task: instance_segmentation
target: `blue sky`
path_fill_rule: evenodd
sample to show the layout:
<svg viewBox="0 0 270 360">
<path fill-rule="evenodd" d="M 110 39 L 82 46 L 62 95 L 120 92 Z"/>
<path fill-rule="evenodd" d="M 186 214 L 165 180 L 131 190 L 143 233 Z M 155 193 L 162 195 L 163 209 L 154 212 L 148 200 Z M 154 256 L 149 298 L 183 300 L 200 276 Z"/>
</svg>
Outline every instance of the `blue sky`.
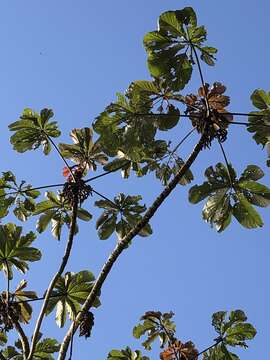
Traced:
<svg viewBox="0 0 270 360">
<path fill-rule="evenodd" d="M 265 0 L 257 1 L 165 1 L 89 1 L 15 0 L 0 2 L 1 82 L 0 137 L 2 149 L 1 171 L 13 170 L 19 179 L 24 179 L 36 186 L 62 182 L 62 163 L 55 152 L 45 158 L 40 151 L 16 154 L 9 143 L 8 124 L 18 119 L 23 109 L 29 107 L 38 111 L 46 107 L 52 108 L 62 131 L 61 142 L 67 142 L 71 128 L 90 126 L 95 117 L 114 99 L 116 91 L 124 91 L 132 80 L 149 79 L 142 39 L 145 33 L 155 29 L 160 12 L 191 6 L 196 10 L 199 22 L 207 27 L 209 44 L 219 48 L 217 65 L 213 68 L 203 66 L 206 82 L 221 81 L 227 86 L 227 94 L 231 96 L 230 110 L 247 112 L 252 109 L 249 97 L 254 89 L 261 88 L 269 91 L 269 2 Z M 187 200 L 187 187 L 178 187 L 158 212 L 152 223 L 154 234 L 149 238 L 136 238 L 113 269 L 102 291 L 102 307 L 94 311 L 96 318 L 91 338 L 87 340 L 75 337 L 74 359 L 105 359 L 110 349 L 128 346 L 140 349 L 140 344 L 132 338 L 132 328 L 144 312 L 150 309 L 175 312 L 179 339 L 186 341 L 191 339 L 200 350 L 212 344 L 215 334 L 211 326 L 211 313 L 221 310 L 243 309 L 257 329 L 257 336 L 240 358 L 247 360 L 264 357 L 269 336 L 268 305 L 270 300 L 269 281 L 270 224 L 268 208 L 263 211 L 265 226 L 258 230 L 244 230 L 235 221 L 224 233 L 219 234 L 201 219 L 201 205 L 190 205 Z M 93 222 L 81 225 L 80 235 L 76 237 L 74 251 L 67 267 L 69 271 L 91 270 L 97 275 L 103 263 L 116 243 L 116 237 L 105 241 L 98 240 Z M 224 146 L 233 165 L 240 172 L 249 164 L 259 164 L 267 174 L 262 182 L 269 185 L 269 169 L 265 167 L 266 154 L 243 128 L 235 126 L 231 130 L 229 138 Z M 65 236 L 58 244 L 47 231 L 38 238 L 36 245 L 44 250 L 43 263 L 33 265 L 25 278 L 29 279 L 29 288 L 36 288 L 41 296 L 60 259 L 65 243 Z M 146 178 L 123 181 L 118 173 L 95 182 L 94 188 L 111 198 L 119 192 L 141 195 L 148 206 L 162 188 L 151 174 Z M 196 177 L 194 184 L 202 182 L 204 169 L 223 160 L 219 148 L 214 144 L 212 149 L 204 151 L 192 169 Z M 61 340 L 64 332 L 56 327 L 52 316 L 44 321 L 43 334 Z M 198 136 L 194 136 L 180 151 L 183 158 L 189 153 Z M 184 93 L 196 90 L 200 85 L 197 74 Z M 97 218 L 99 211 L 92 205 L 97 198 L 89 199 L 87 207 Z M 150 358 L 158 358 L 159 349 L 155 346 Z M 26 229 L 34 229 L 33 221 L 26 225 Z M 178 133 L 174 133 L 172 139 L 179 139 Z"/>
</svg>

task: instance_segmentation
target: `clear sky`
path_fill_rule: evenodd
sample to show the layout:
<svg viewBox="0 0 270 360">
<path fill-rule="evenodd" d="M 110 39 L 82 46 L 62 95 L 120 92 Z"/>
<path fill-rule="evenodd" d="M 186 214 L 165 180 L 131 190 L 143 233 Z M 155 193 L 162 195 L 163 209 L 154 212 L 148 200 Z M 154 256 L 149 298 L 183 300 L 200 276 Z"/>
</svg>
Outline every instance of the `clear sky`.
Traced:
<svg viewBox="0 0 270 360">
<path fill-rule="evenodd" d="M 132 80 L 149 79 L 142 39 L 144 34 L 155 29 L 160 12 L 191 6 L 197 11 L 199 23 L 205 25 L 209 34 L 209 44 L 219 48 L 217 65 L 213 68 L 203 66 L 206 82 L 220 81 L 224 83 L 231 98 L 230 110 L 247 112 L 252 109 L 249 96 L 256 87 L 270 91 L 269 72 L 269 1 L 183 1 L 139 0 L 135 1 L 39 0 L 2 0 L 0 6 L 0 42 L 1 46 L 0 95 L 1 102 L 0 115 L 1 171 L 13 170 L 19 179 L 24 179 L 36 186 L 62 182 L 62 162 L 54 152 L 46 158 L 38 151 L 19 155 L 12 151 L 7 126 L 18 118 L 25 106 L 38 110 L 47 107 L 52 108 L 63 134 L 60 142 L 67 142 L 71 128 L 90 126 L 95 117 L 114 99 L 116 91 L 124 91 Z M 200 350 L 212 344 L 215 334 L 211 326 L 211 313 L 221 310 L 243 309 L 257 329 L 258 333 L 250 348 L 242 354 L 241 359 L 250 360 L 264 358 L 268 353 L 266 345 L 269 341 L 269 306 L 270 296 L 269 283 L 270 223 L 269 208 L 263 211 L 265 226 L 258 230 L 246 230 L 234 221 L 224 233 L 219 234 L 201 219 L 201 205 L 190 205 L 187 200 L 187 188 L 179 186 L 158 212 L 152 223 L 154 234 L 149 238 L 136 238 L 112 271 L 102 291 L 102 307 L 95 311 L 95 325 L 90 340 L 75 337 L 74 359 L 105 359 L 109 350 L 127 346 L 140 349 L 140 343 L 132 338 L 132 328 L 146 310 L 175 311 L 178 336 L 183 341 L 192 340 Z M 116 242 L 115 236 L 103 242 L 98 239 L 92 222 L 81 224 L 80 236 L 76 237 L 74 251 L 67 267 L 68 271 L 92 270 L 96 275 Z M 259 164 L 268 175 L 261 181 L 269 185 L 269 170 L 265 165 L 266 155 L 245 130 L 235 126 L 231 130 L 228 142 L 224 145 L 230 160 L 240 173 L 248 164 Z M 31 270 L 25 278 L 29 279 L 29 288 L 36 289 L 42 295 L 61 257 L 65 242 L 64 236 L 59 244 L 48 231 L 37 239 L 36 246 L 44 250 L 43 263 L 31 264 Z M 143 195 L 145 204 L 149 205 L 163 187 L 151 174 L 147 178 L 122 181 L 119 173 L 95 182 L 95 189 L 111 197 L 120 192 Z M 214 145 L 211 151 L 205 151 L 192 169 L 196 177 L 193 184 L 202 183 L 204 168 L 223 160 L 219 148 Z M 42 332 L 61 341 L 64 332 L 56 327 L 52 316 L 44 322 Z M 92 205 L 97 198 L 88 200 L 87 209 L 97 217 L 101 213 Z M 186 157 L 197 138 L 195 135 L 180 153 Z M 200 85 L 196 74 L 187 92 L 195 91 Z M 156 346 L 150 358 L 157 359 L 159 351 Z M 34 221 L 27 223 L 27 229 L 34 229 Z M 184 135 L 174 133 L 173 140 Z"/>
</svg>

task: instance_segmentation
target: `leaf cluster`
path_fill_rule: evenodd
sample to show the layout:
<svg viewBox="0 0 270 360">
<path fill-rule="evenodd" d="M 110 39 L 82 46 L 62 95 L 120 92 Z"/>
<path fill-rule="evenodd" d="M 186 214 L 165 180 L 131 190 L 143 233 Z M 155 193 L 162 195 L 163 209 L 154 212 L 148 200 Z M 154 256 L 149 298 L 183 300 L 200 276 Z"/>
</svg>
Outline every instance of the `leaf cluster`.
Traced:
<svg viewBox="0 0 270 360">
<path fill-rule="evenodd" d="M 141 220 L 142 216 L 141 214 L 146 210 L 146 205 L 140 205 L 139 202 L 142 198 L 140 195 L 132 196 L 121 193 L 115 197 L 113 201 L 105 200 L 100 200 L 95 202 L 95 205 L 100 208 L 105 209 L 101 215 L 98 219 L 96 223 L 96 227 L 98 230 L 99 239 L 103 240 L 108 239 L 112 234 L 115 230 L 119 240 L 123 239 L 124 236 Z M 137 234 L 143 237 L 148 236 L 152 234 L 152 230 L 150 224 L 148 224 Z"/>
<path fill-rule="evenodd" d="M 93 142 L 93 130 L 87 127 L 80 129 L 73 129 L 70 134 L 70 136 L 74 144 L 70 145 L 71 144 L 60 143 L 59 148 L 63 157 L 71 160 L 77 164 L 84 171 L 92 170 L 96 170 L 97 166 L 96 163 L 104 165 L 108 159 L 106 155 L 102 152 L 100 142 Z"/>
<path fill-rule="evenodd" d="M 211 166 L 206 169 L 205 176 L 208 179 L 201 185 L 196 185 L 191 188 L 189 192 L 189 201 L 194 204 L 199 202 L 206 198 L 208 198 L 203 208 L 202 215 L 204 220 L 208 222 L 219 232 L 223 231 L 230 223 L 233 215 L 239 223 L 246 228 L 250 229 L 263 226 L 263 222 L 259 213 L 255 210 L 254 206 L 265 207 L 270 204 L 270 189 L 266 186 L 258 182 L 264 175 L 263 171 L 256 165 L 248 165 L 238 180 L 234 169 L 230 164 L 228 168 L 220 162 L 214 167 Z"/>
<path fill-rule="evenodd" d="M 60 347 L 60 345 L 57 341 L 57 340 L 50 338 L 45 338 L 41 341 L 42 334 L 39 334 L 39 338 L 33 355 L 33 360 L 41 360 L 39 359 L 48 360 L 54 360 L 53 354 L 59 351 Z M 24 360 L 24 358 L 21 341 L 17 340 L 15 343 L 15 346 L 8 346 L 4 349 L 2 353 L 6 360 Z"/>
<path fill-rule="evenodd" d="M 94 283 L 95 277 L 90 271 L 85 270 L 77 273 L 68 272 L 63 276 L 58 279 L 53 291 L 52 291 L 48 305 L 46 311 L 46 315 L 50 314 L 56 307 L 56 322 L 59 327 L 64 327 L 66 320 L 68 314 L 70 320 L 74 320 L 74 319 L 80 310 L 82 305 L 85 301 L 88 295 L 91 291 Z M 93 306 L 97 307 L 100 306 L 100 302 L 97 296 Z"/>
<path fill-rule="evenodd" d="M 54 237 L 59 241 L 61 237 L 62 228 L 64 224 L 69 228 L 71 221 L 72 206 L 66 200 L 60 193 L 56 195 L 56 194 L 50 191 L 45 193 L 47 200 L 41 202 L 36 204 L 36 208 L 33 215 L 41 215 L 38 220 L 36 227 L 38 232 L 41 233 L 45 231 L 49 223 L 51 222 L 51 232 Z M 91 220 L 92 216 L 88 211 L 80 207 L 77 212 L 78 218 L 84 221 L 88 221 Z M 78 231 L 78 227 L 76 227 L 76 232 Z"/>
<path fill-rule="evenodd" d="M 218 49 L 204 45 L 207 34 L 205 27 L 197 25 L 197 18 L 194 11 L 191 7 L 187 7 L 181 10 L 167 11 L 160 15 L 158 23 L 158 30 L 147 33 L 144 38 L 144 45 L 148 55 L 148 67 L 151 75 L 155 78 L 160 78 L 164 79 L 170 88 L 177 91 L 184 88 L 191 78 L 194 61 L 193 57 L 195 48 L 201 53 L 201 59 L 209 65 L 214 65 L 214 55 Z"/>
<path fill-rule="evenodd" d="M 239 360 L 239 357 L 235 354 L 229 351 L 227 347 L 230 346 L 234 347 L 239 346 L 245 348 L 249 347 L 245 341 L 251 340 L 255 337 L 256 333 L 255 328 L 251 324 L 246 322 L 247 318 L 245 313 L 241 310 L 230 311 L 229 315 L 226 311 L 220 311 L 213 314 L 212 319 L 212 324 L 219 336 L 216 340 L 218 345 L 203 354 L 203 360 Z"/>
<path fill-rule="evenodd" d="M 29 269 L 28 262 L 32 262 L 40 260 L 41 256 L 41 252 L 36 248 L 30 246 L 35 239 L 36 239 L 36 235 L 32 231 L 26 234 L 27 235 L 22 235 L 22 227 L 17 226 L 13 223 L 9 223 L 5 225 L 0 225 L 0 270 L 4 271 L 5 274 L 8 279 L 13 279 L 13 267 L 20 271 L 24 273 Z"/>
<path fill-rule="evenodd" d="M 10 206 L 15 206 L 13 210 L 14 215 L 21 221 L 26 221 L 33 213 L 35 209 L 36 205 L 35 200 L 41 193 L 37 190 L 31 190 L 32 186 L 23 181 L 18 185 L 15 175 L 10 171 L 1 173 L 3 174 L 0 180 L 0 219 L 8 215 Z M 7 189 L 14 194 L 9 195 L 9 193 L 5 193 Z"/>
<path fill-rule="evenodd" d="M 49 138 L 52 137 L 54 138 L 59 137 L 61 133 L 57 126 L 57 123 L 54 121 L 50 122 L 49 120 L 55 115 L 51 109 L 46 109 L 41 110 L 40 114 L 28 108 L 25 108 L 19 120 L 9 125 L 10 131 L 15 131 L 14 135 L 11 136 L 10 141 L 14 149 L 20 153 L 30 150 L 35 150 L 41 146 L 44 154 L 47 155 L 51 152 L 51 146 Z"/>
<path fill-rule="evenodd" d="M 166 313 L 162 313 L 158 311 L 147 311 L 140 319 L 144 322 L 141 324 L 139 324 L 133 328 L 133 336 L 137 339 L 146 334 L 146 340 L 141 345 L 147 350 L 151 350 L 152 343 L 158 338 L 160 341 L 160 347 L 163 348 L 168 342 L 172 343 L 176 340 L 174 336 L 176 328 L 175 323 L 171 320 L 174 314 L 173 312 Z"/>
</svg>

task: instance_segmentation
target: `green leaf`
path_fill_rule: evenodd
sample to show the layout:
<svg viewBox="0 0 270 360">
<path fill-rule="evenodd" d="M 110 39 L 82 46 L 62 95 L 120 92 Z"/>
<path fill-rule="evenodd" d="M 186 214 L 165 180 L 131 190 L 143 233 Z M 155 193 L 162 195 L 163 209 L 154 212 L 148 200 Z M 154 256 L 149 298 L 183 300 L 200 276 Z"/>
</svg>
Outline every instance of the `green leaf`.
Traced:
<svg viewBox="0 0 270 360">
<path fill-rule="evenodd" d="M 29 190 L 32 186 L 28 184 L 23 180 L 18 185 L 15 175 L 10 171 L 4 172 L 0 180 L 0 218 L 5 217 L 9 212 L 9 208 L 12 206 L 16 206 L 13 210 L 14 215 L 21 221 L 26 221 L 32 214 L 35 209 L 35 200 L 40 194 L 40 192 L 36 190 Z M 6 190 L 10 191 L 11 189 L 14 194 L 13 196 L 9 196 Z"/>
<path fill-rule="evenodd" d="M 11 136 L 10 141 L 16 151 L 22 153 L 29 150 L 34 150 L 41 146 L 43 147 L 43 152 L 46 156 L 50 152 L 51 148 L 48 137 L 58 137 L 62 133 L 58 130 L 56 121 L 50 122 L 49 121 L 54 115 L 51 109 L 45 109 L 41 110 L 40 114 L 35 112 L 30 109 L 25 109 L 22 115 L 19 120 L 9 125 L 9 130 L 16 132 Z"/>
<path fill-rule="evenodd" d="M 26 300 L 31 299 L 37 299 L 37 294 L 33 291 L 26 291 L 24 290 L 27 285 L 27 281 L 26 280 L 22 280 L 17 287 L 14 293 L 11 293 L 13 300 L 20 303 L 18 305 L 20 310 L 19 313 L 19 321 L 27 324 L 30 320 L 32 315 L 32 308 L 30 304 L 26 302 Z"/>
<path fill-rule="evenodd" d="M 96 227 L 98 231 L 99 238 L 102 240 L 108 239 L 115 230 L 120 240 L 142 219 L 142 214 L 146 209 L 145 205 L 140 205 L 139 202 L 141 199 L 141 195 L 134 196 L 126 195 L 121 193 L 115 197 L 113 201 L 103 200 L 96 201 L 95 205 L 105 210 L 98 219 L 96 223 Z M 139 235 L 144 237 L 149 235 L 153 233 L 151 227 L 148 223 L 139 233 Z"/>
<path fill-rule="evenodd" d="M 270 92 L 268 93 L 266 92 L 262 89 L 257 89 L 252 93 L 251 98 L 251 100 L 254 106 L 259 109 L 263 110 L 268 108 L 270 105 Z"/>
<path fill-rule="evenodd" d="M 143 323 L 138 325 L 133 328 L 133 335 L 135 338 L 139 338 L 144 335 L 146 335 L 146 340 L 141 344 L 145 349 L 150 350 L 155 339 L 159 338 L 161 344 L 159 345 L 162 347 L 172 338 L 174 337 L 175 329 L 175 325 L 171 318 L 175 315 L 171 312 L 162 314 L 161 312 L 151 311 L 147 311 L 141 318 L 143 321 Z"/>
<path fill-rule="evenodd" d="M 72 273 L 68 272 L 63 276 L 60 277 L 57 282 L 52 293 L 53 296 L 50 298 L 46 312 L 47 315 L 52 312 L 56 306 L 56 322 L 59 327 L 64 327 L 66 320 L 67 314 L 72 321 L 80 310 L 82 305 L 91 291 L 94 284 L 95 276 L 89 271 L 84 270 L 77 273 Z M 100 302 L 98 296 L 93 305 L 96 307 L 100 306 Z"/>
<path fill-rule="evenodd" d="M 246 323 L 247 318 L 245 314 L 242 310 L 236 310 L 230 312 L 229 317 L 226 311 L 220 311 L 213 314 L 212 319 L 212 324 L 222 340 L 222 344 L 221 350 L 226 353 L 226 349 L 223 348 L 223 346 L 228 345 L 235 347 L 236 346 L 247 347 L 246 340 L 251 340 L 256 336 L 256 331 L 254 327 L 250 323 Z"/>
<path fill-rule="evenodd" d="M 160 95 L 160 89 L 156 86 L 154 82 L 150 81 L 140 80 L 134 82 L 134 86 L 140 89 L 141 90 L 148 92 L 152 94 Z"/>
<path fill-rule="evenodd" d="M 206 169 L 205 174 L 208 180 L 201 185 L 196 185 L 191 188 L 189 192 L 189 201 L 195 204 L 207 197 L 209 198 L 204 206 L 202 214 L 204 219 L 217 229 L 218 233 L 222 231 L 230 224 L 232 215 L 237 219 L 240 224 L 247 228 L 254 228 L 262 226 L 263 222 L 260 216 L 251 204 L 258 206 L 265 207 L 270 204 L 270 189 L 264 185 L 259 183 L 251 179 L 258 179 L 262 177 L 263 173 L 260 168 L 254 165 L 248 165 L 238 181 L 235 170 L 231 166 L 227 169 L 224 165 L 218 163 L 215 168 L 211 167 Z"/>
<path fill-rule="evenodd" d="M 108 159 L 106 155 L 102 152 L 101 145 L 98 141 L 94 143 L 93 140 L 93 130 L 87 127 L 80 129 L 73 129 L 70 134 L 74 144 L 72 145 L 61 143 L 59 144 L 59 148 L 63 157 L 71 160 L 85 170 L 96 170 L 98 164 L 105 165 Z"/>
<path fill-rule="evenodd" d="M 90 221 L 92 219 L 92 215 L 86 210 L 81 208 L 78 208 L 77 214 L 78 218 L 84 221 Z"/>
<path fill-rule="evenodd" d="M 244 339 L 245 340 L 251 340 L 255 337 L 256 333 L 256 330 L 251 324 L 247 323 L 238 323 L 240 324 L 236 324 L 232 329 L 232 327 L 227 330 L 226 335 L 226 343 L 232 346 L 241 345 L 242 347 Z"/>
<path fill-rule="evenodd" d="M 235 204 L 233 208 L 233 214 L 240 224 L 249 229 L 254 228 L 261 227 L 263 226 L 263 222 L 260 216 L 256 210 L 250 204 L 243 194 L 238 193 L 237 196 L 238 200 Z"/>
<path fill-rule="evenodd" d="M 148 66 L 151 76 L 164 80 L 171 90 L 177 91 L 183 89 L 190 79 L 192 72 L 193 59 L 192 56 L 192 51 L 188 52 L 189 49 L 193 49 L 190 43 L 197 47 L 197 50 L 202 53 L 201 57 L 203 61 L 210 65 L 214 64 L 214 58 L 213 54 L 218 51 L 214 48 L 203 45 L 206 39 L 206 29 L 202 26 L 198 27 L 196 15 L 194 11 L 191 7 L 187 7 L 181 10 L 168 11 L 160 15 L 159 19 L 158 30 L 146 34 L 144 38 L 144 45 L 148 55 Z"/>
<path fill-rule="evenodd" d="M 45 360 L 52 360 L 54 359 L 52 355 L 51 354 L 58 352 L 60 348 L 60 344 L 57 341 L 57 340 L 49 338 L 45 338 L 37 343 L 34 354 L 33 359 L 36 360 L 44 359 Z"/>
<path fill-rule="evenodd" d="M 6 276 L 12 279 L 13 277 L 12 267 L 15 266 L 19 270 L 24 273 L 28 270 L 28 266 L 27 262 L 30 261 L 31 262 L 40 260 L 41 256 L 41 252 L 37 249 L 29 246 L 35 239 L 36 237 L 34 233 L 30 232 L 24 236 L 21 235 L 22 231 L 22 227 L 17 227 L 15 224 L 9 223 L 5 225 L 0 225 L 0 270 L 3 270 Z"/>
<path fill-rule="evenodd" d="M 229 224 L 231 220 L 231 210 L 232 210 L 230 202 L 230 198 L 227 194 L 227 188 L 218 190 L 212 195 L 208 199 L 206 203 L 203 208 L 202 214 L 204 219 L 212 225 L 215 225 L 217 231 L 220 232 L 224 230 Z"/>
<path fill-rule="evenodd" d="M 105 220 L 99 228 L 98 231 L 98 235 L 101 240 L 105 240 L 109 238 L 112 234 L 114 231 L 116 227 L 117 216 L 113 214 Z"/>
<path fill-rule="evenodd" d="M 242 180 L 251 180 L 256 181 L 260 179 L 264 176 L 264 172 L 261 169 L 261 168 L 255 165 L 248 165 L 247 167 L 241 175 L 240 180 L 239 178 L 240 183 Z"/>
<path fill-rule="evenodd" d="M 115 349 L 110 351 L 107 357 L 107 360 L 150 360 L 148 357 L 144 356 L 142 356 L 141 352 L 138 350 L 133 351 L 128 347 L 124 348 L 126 349 L 120 350 L 115 350 Z"/>
<path fill-rule="evenodd" d="M 20 354 L 22 359 L 22 355 L 14 348 L 16 347 L 11 346 L 7 346 L 2 353 L 5 359 L 9 359 L 8 360 L 13 358 L 14 359 L 15 357 L 15 360 L 19 359 Z"/>
<path fill-rule="evenodd" d="M 60 193 L 56 195 L 52 192 L 49 191 L 45 193 L 46 200 L 41 202 L 37 204 L 33 215 L 41 215 L 38 220 L 36 226 L 38 232 L 41 233 L 46 230 L 47 226 L 51 221 L 51 231 L 53 236 L 60 241 L 62 228 L 64 224 L 69 228 L 71 221 L 72 212 L 72 208 L 68 201 L 66 201 L 65 197 Z M 78 208 L 78 218 L 85 221 L 89 221 L 92 217 L 92 216 L 89 212 L 82 208 Z M 75 231 L 78 232 L 78 226 Z"/>
<path fill-rule="evenodd" d="M 169 105 L 168 110 L 166 114 L 161 114 L 158 118 L 158 129 L 162 131 L 166 131 L 176 126 L 180 118 L 180 113 L 179 109 L 175 108 L 173 105 Z"/>
<path fill-rule="evenodd" d="M 111 162 L 104 166 L 103 169 L 106 171 L 115 171 L 121 168 L 121 167 L 125 167 L 126 165 L 130 163 L 130 161 L 124 158 L 119 158 L 115 159 Z"/>
<path fill-rule="evenodd" d="M 7 340 L 8 340 L 5 332 L 1 330 L 0 333 L 0 346 L 4 346 L 7 342 Z"/>
</svg>

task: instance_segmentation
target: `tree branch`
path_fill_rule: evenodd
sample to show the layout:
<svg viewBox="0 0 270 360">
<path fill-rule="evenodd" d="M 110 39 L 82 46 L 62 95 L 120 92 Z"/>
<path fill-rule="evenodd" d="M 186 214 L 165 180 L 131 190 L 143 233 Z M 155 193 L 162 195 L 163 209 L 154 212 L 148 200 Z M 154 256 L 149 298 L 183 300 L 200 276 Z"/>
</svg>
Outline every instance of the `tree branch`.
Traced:
<svg viewBox="0 0 270 360">
<path fill-rule="evenodd" d="M 114 264 L 120 255 L 129 243 L 143 228 L 153 216 L 164 201 L 170 194 L 177 185 L 179 181 L 194 162 L 200 152 L 203 148 L 205 140 L 205 135 L 203 134 L 185 163 L 174 177 L 154 201 L 143 217 L 131 231 L 117 244 L 115 248 L 109 256 L 96 280 L 94 285 L 85 302 L 83 305 L 81 310 L 74 321 L 71 325 L 63 340 L 59 353 L 58 360 L 64 360 L 66 356 L 67 350 L 73 333 L 75 333 L 79 325 L 79 323 L 84 312 L 89 310 L 93 304 L 99 291 L 101 290 L 102 286 Z"/>
<path fill-rule="evenodd" d="M 2 351 L 0 351 L 0 360 L 6 360 L 6 359 L 2 353 Z"/>
<path fill-rule="evenodd" d="M 29 343 L 28 339 L 24 332 L 23 328 L 21 326 L 18 321 L 14 323 L 14 325 L 20 337 L 21 342 L 23 351 L 24 359 L 27 359 L 28 355 L 30 350 Z"/>
<path fill-rule="evenodd" d="M 29 355 L 27 360 L 31 360 L 33 356 L 38 338 L 38 336 L 43 319 L 45 315 L 46 309 L 53 289 L 57 281 L 62 274 L 68 261 L 71 252 L 76 226 L 76 222 L 78 206 L 78 195 L 74 198 L 74 203 L 72 209 L 72 215 L 70 228 L 69 235 L 64 255 L 60 266 L 58 270 L 51 281 L 48 288 L 46 292 L 45 298 L 35 327 L 32 339 L 32 343 Z"/>
</svg>

